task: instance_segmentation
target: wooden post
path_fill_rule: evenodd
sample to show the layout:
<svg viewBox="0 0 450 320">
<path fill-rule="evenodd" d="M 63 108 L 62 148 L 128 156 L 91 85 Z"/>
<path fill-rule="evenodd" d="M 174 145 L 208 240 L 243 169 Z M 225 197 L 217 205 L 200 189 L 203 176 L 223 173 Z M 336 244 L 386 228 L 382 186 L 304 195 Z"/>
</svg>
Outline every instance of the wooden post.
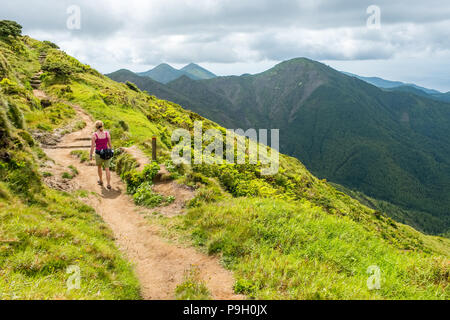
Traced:
<svg viewBox="0 0 450 320">
<path fill-rule="evenodd" d="M 157 161 L 157 142 L 156 137 L 153 137 L 152 140 L 152 159 L 153 161 Z"/>
</svg>

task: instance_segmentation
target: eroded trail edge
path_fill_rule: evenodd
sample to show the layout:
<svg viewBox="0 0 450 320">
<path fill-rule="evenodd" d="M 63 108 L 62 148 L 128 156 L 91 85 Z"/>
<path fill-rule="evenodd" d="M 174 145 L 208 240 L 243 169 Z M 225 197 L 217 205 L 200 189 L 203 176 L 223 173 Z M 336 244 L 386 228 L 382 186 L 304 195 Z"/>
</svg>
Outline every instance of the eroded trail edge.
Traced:
<svg viewBox="0 0 450 320">
<path fill-rule="evenodd" d="M 213 299 L 243 299 L 242 295 L 235 295 L 232 289 L 234 282 L 232 273 L 221 266 L 217 258 L 205 255 L 192 248 L 170 243 L 159 234 L 159 227 L 144 219 L 140 213 L 147 209 L 135 206 L 131 199 L 126 193 L 126 187 L 116 174 L 112 173 L 111 182 L 113 189 L 109 191 L 103 187 L 97 185 L 97 178 L 96 168 L 85 164 L 80 164 L 78 160 L 70 155 L 73 146 L 79 146 L 80 142 L 90 137 L 93 126 L 93 120 L 79 106 L 73 105 L 79 119 L 85 121 L 87 125 L 84 129 L 64 136 L 57 145 L 43 150 L 55 163 L 50 164 L 46 170 L 51 170 L 54 176 L 59 175 L 71 165 L 78 169 L 79 173 L 70 183 L 72 189 L 81 189 L 89 191 L 94 194 L 82 200 L 91 205 L 109 226 L 113 232 L 116 243 L 125 256 L 134 264 L 136 273 L 141 285 L 141 294 L 144 299 L 155 299 L 160 300 L 173 299 L 176 286 L 181 283 L 185 272 L 194 266 L 199 269 L 201 275 L 212 295 Z"/>
</svg>

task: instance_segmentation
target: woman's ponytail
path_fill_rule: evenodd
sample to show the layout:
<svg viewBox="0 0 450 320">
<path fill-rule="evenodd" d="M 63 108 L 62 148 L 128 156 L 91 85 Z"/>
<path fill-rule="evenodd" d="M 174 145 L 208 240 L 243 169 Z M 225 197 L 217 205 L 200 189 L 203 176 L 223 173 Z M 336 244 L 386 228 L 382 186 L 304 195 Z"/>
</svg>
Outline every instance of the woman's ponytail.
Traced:
<svg viewBox="0 0 450 320">
<path fill-rule="evenodd" d="M 104 128 L 103 122 L 99 120 L 95 122 L 95 126 L 96 130 L 101 130 L 99 131 L 103 132 Z"/>
</svg>

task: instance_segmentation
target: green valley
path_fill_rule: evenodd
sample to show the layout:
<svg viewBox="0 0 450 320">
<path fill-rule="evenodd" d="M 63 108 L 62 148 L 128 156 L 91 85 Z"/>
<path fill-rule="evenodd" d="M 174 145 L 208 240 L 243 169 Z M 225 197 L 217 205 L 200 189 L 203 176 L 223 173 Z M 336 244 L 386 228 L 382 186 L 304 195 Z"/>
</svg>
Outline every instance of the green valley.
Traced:
<svg viewBox="0 0 450 320">
<path fill-rule="evenodd" d="M 297 158 L 314 174 L 356 192 L 361 192 L 372 198 L 393 204 L 385 209 L 388 214 L 425 232 L 433 234 L 445 234 L 450 229 L 450 195 L 447 191 L 450 186 L 450 104 L 432 99 L 422 92 L 423 96 L 413 92 L 396 89 L 383 90 L 351 76 L 346 75 L 318 62 L 303 58 L 283 62 L 264 72 L 253 75 L 218 77 L 213 79 L 196 81 L 183 76 L 160 88 L 148 87 L 154 94 L 176 102 L 187 108 L 228 128 L 280 128 L 280 151 Z M 133 81 L 143 90 L 147 90 L 147 84 L 128 73 L 114 74 L 107 75 L 117 81 Z M 408 86 L 409 90 L 418 90 Z"/>
<path fill-rule="evenodd" d="M 115 82 L 48 43 L 19 35 L 0 37 L 0 299 L 140 299 L 140 290 L 154 283 L 142 283 L 142 270 L 155 273 L 161 279 L 168 268 L 158 265 L 158 259 L 136 260 L 146 264 L 144 269 L 120 250 L 128 249 L 112 235 L 113 222 L 103 221 L 95 210 L 85 202 L 90 193 L 79 189 L 66 192 L 52 189 L 44 183 L 51 160 L 42 150 L 50 135 L 88 130 L 77 115 L 82 111 L 96 120 L 101 119 L 111 134 L 114 149 L 133 147 L 151 158 L 153 137 L 157 137 L 157 162 L 149 163 L 139 170 L 136 158 L 125 152 L 119 151 L 113 161 L 114 177 L 120 176 L 126 187 L 109 196 L 102 193 L 93 196 L 107 205 L 127 193 L 136 211 L 152 210 L 150 214 L 143 214 L 146 224 L 182 248 L 217 258 L 234 278 L 233 292 L 249 299 L 450 299 L 450 239 L 424 234 L 387 216 L 384 212 L 370 208 L 320 177 L 330 174 L 330 179 L 406 206 L 410 205 L 431 213 L 448 228 L 446 211 L 450 200 L 443 191 L 449 181 L 448 170 L 450 108 L 445 105 L 403 94 L 385 93 L 361 81 L 335 73 L 327 67 L 305 59 L 287 62 L 261 75 L 194 81 L 183 76 L 166 87 L 153 81 L 147 93 L 139 89 L 139 84 Z M 271 176 L 261 175 L 261 164 L 176 165 L 171 162 L 172 132 L 179 127 L 193 132 L 194 121 L 203 121 L 203 131 L 214 128 L 226 133 L 215 113 L 219 109 L 227 109 L 225 125 L 233 124 L 240 117 L 241 127 L 257 123 L 262 127 L 282 126 L 282 150 L 303 160 L 313 174 L 297 158 L 280 154 L 280 172 Z M 151 188 L 161 167 L 166 168 L 165 179 L 192 191 L 196 195 L 185 204 L 186 213 L 171 216 L 158 213 L 158 207 L 178 199 L 156 197 Z M 172 295 L 180 299 L 210 299 L 210 290 L 200 278 L 203 270 L 192 269 L 177 286 Z M 184 98 L 205 88 L 207 94 L 198 106 L 212 106 L 207 112 L 160 99 L 157 90 L 179 93 Z M 66 267 L 78 264 L 84 271 L 81 289 L 66 291 Z M 86 150 L 67 149 L 65 155 L 71 161 L 87 161 Z M 380 289 L 368 287 L 373 268 L 380 270 Z M 423 177 L 415 171 L 425 166 L 429 174 Z M 430 156 L 429 146 L 441 146 Z M 445 232 L 445 228 L 429 230 L 420 224 L 426 231 Z M 75 176 L 79 173 L 67 166 L 67 172 Z M 39 89 L 33 89 L 30 83 L 39 84 Z M 214 104 L 216 97 L 225 104 Z M 386 157 L 390 166 L 382 166 Z M 328 136 L 331 129 L 339 134 Z M 365 111 L 355 115 L 358 107 Z M 411 149 L 417 157 L 410 159 Z M 362 106 L 355 97 L 367 103 Z M 97 170 L 84 165 L 84 170 Z M 388 190 L 385 180 L 393 185 Z M 290 85 L 281 85 L 281 78 Z M 431 119 L 437 124 L 430 128 Z"/>
</svg>

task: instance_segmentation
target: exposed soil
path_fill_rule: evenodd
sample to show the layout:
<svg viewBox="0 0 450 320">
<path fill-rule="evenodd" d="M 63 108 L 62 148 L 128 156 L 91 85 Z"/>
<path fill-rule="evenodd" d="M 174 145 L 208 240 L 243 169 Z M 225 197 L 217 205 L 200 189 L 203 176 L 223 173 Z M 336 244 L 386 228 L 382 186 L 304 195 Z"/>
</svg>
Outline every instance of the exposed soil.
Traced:
<svg viewBox="0 0 450 320">
<path fill-rule="evenodd" d="M 73 106 L 77 113 L 77 118 L 85 121 L 87 125 L 84 129 L 66 135 L 60 138 L 55 146 L 44 148 L 45 153 L 55 162 L 48 162 L 48 168 L 43 169 L 54 174 L 47 179 L 57 188 L 71 190 L 81 189 L 93 192 L 99 196 L 91 196 L 82 200 L 90 204 L 109 226 L 113 232 L 118 246 L 134 266 L 141 285 L 141 293 L 144 299 L 173 299 L 176 286 L 181 283 L 185 272 L 195 266 L 200 270 L 201 275 L 214 299 L 243 299 L 244 297 L 233 293 L 232 287 L 234 283 L 232 273 L 221 266 L 217 258 L 200 253 L 193 248 L 170 243 L 159 234 L 159 227 L 146 220 L 141 213 L 149 209 L 137 207 L 126 193 L 126 187 L 117 175 L 113 172 L 111 182 L 113 189 L 109 190 L 97 184 L 97 168 L 87 164 L 81 164 L 78 159 L 70 155 L 71 149 L 80 149 L 80 141 L 84 141 L 91 136 L 93 125 L 92 119 L 78 106 Z M 180 200 L 169 206 L 152 210 L 169 215 L 179 214 L 182 210 L 184 202 L 193 196 L 193 192 L 173 182 L 157 182 L 154 187 L 156 192 L 166 195 L 173 195 Z M 68 165 L 75 166 L 80 173 L 74 179 L 64 181 L 61 177 L 62 171 L 70 172 Z M 145 164 L 148 159 L 144 156 L 137 160 Z"/>
</svg>

